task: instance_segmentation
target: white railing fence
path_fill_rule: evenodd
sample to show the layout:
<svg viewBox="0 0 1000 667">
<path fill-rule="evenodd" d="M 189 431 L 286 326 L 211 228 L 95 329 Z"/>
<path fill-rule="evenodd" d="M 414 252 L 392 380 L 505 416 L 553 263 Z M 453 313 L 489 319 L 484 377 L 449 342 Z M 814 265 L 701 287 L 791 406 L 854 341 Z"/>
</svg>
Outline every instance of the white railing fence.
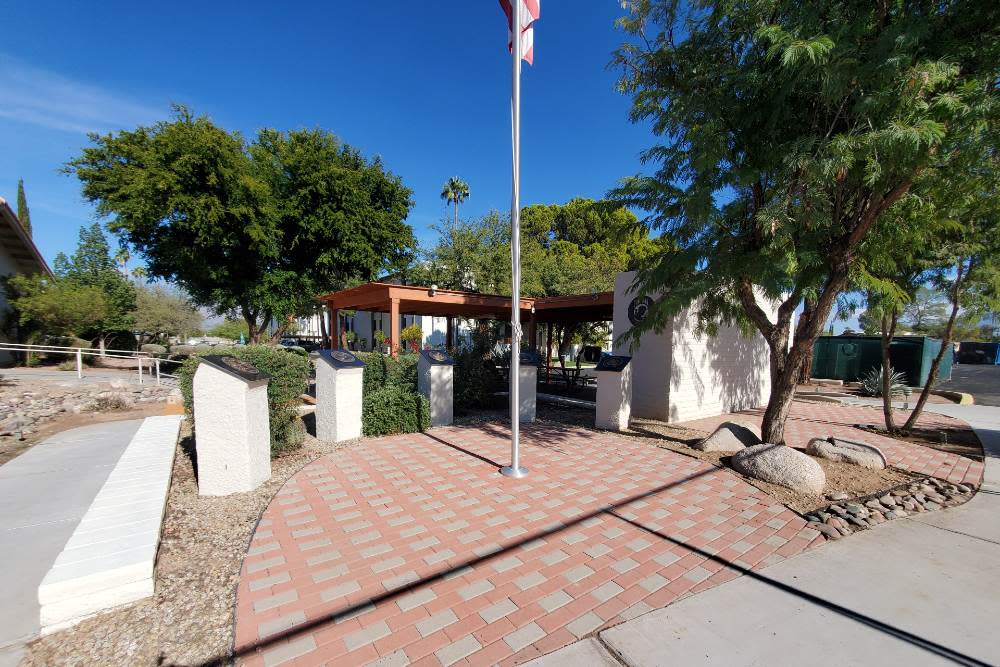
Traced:
<svg viewBox="0 0 1000 667">
<path fill-rule="evenodd" d="M 156 385 L 160 385 L 163 379 L 177 380 L 177 375 L 166 372 L 162 366 L 171 364 L 180 365 L 182 361 L 164 358 L 146 352 L 136 351 L 104 349 L 104 351 L 87 348 L 45 345 L 37 345 L 0 343 L 0 351 L 35 353 L 50 355 L 63 354 L 68 358 L 75 359 L 77 379 L 82 379 L 84 375 L 84 365 L 83 360 L 85 356 L 104 358 L 135 360 L 139 384 L 144 384 L 144 375 L 148 377 L 150 381 L 155 380 Z"/>
</svg>

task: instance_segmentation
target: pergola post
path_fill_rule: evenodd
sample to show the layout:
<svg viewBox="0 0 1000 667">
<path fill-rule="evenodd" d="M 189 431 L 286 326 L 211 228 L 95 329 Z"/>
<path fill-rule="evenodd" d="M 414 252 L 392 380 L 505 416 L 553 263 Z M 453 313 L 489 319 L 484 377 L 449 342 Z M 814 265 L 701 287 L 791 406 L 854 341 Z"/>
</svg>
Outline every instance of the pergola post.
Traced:
<svg viewBox="0 0 1000 667">
<path fill-rule="evenodd" d="M 398 298 L 391 298 L 390 303 L 390 329 L 391 351 L 392 356 L 397 357 L 399 353 L 400 335 L 400 311 L 399 313 L 400 302 Z"/>
<path fill-rule="evenodd" d="M 331 350 L 337 349 L 339 342 L 339 310 L 330 307 L 328 308 L 329 316 L 329 345 Z"/>
<path fill-rule="evenodd" d="M 537 351 L 537 324 L 535 312 L 533 310 L 529 316 L 528 329 L 529 350 L 533 352 Z"/>
<path fill-rule="evenodd" d="M 451 316 L 446 316 L 446 341 L 445 346 L 447 350 L 452 350 L 456 346 L 454 340 L 454 318 Z"/>
<path fill-rule="evenodd" d="M 545 381 L 547 385 L 550 381 L 551 351 L 552 345 L 552 331 L 553 323 L 549 321 L 546 325 L 547 335 L 547 339 L 545 359 L 546 366 Z"/>
</svg>

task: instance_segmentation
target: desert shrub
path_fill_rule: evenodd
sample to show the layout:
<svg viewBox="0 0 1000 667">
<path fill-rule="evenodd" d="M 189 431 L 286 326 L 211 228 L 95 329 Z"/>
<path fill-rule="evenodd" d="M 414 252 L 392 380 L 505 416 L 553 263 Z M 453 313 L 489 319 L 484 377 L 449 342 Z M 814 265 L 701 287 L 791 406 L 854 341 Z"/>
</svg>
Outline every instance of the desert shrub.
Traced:
<svg viewBox="0 0 1000 667">
<path fill-rule="evenodd" d="M 134 404 L 130 397 L 120 394 L 114 393 L 109 395 L 96 398 L 90 405 L 91 410 L 95 412 L 105 412 L 130 409 Z"/>
<path fill-rule="evenodd" d="M 175 345 L 171 347 L 171 354 L 178 356 L 189 356 L 196 353 L 195 346 L 189 345 Z"/>
<path fill-rule="evenodd" d="M 63 371 L 75 371 L 77 366 L 75 360 L 68 359 L 61 362 L 58 366 L 58 370 Z"/>
<path fill-rule="evenodd" d="M 882 366 L 870 370 L 863 378 L 861 384 L 861 393 L 867 396 L 873 396 L 878 397 L 882 396 L 882 385 L 883 379 Z M 898 396 L 904 394 L 905 383 L 906 377 L 905 373 L 896 371 L 890 367 L 889 370 L 889 376 L 890 396 Z"/>
<path fill-rule="evenodd" d="M 454 372 L 454 406 L 457 411 L 464 412 L 479 409 L 496 407 L 502 401 L 494 395 L 502 389 L 503 381 L 501 373 L 497 369 L 497 351 L 489 331 L 478 329 L 472 333 L 471 346 L 452 352 L 455 363 Z M 500 362 L 509 365 L 509 349 L 502 358 Z"/>
<path fill-rule="evenodd" d="M 417 370 L 418 354 L 402 354 L 397 358 L 378 352 L 356 354 L 366 364 L 363 376 L 363 406 L 362 411 L 363 433 L 367 435 L 379 435 L 395 433 L 423 431 L 429 424 L 429 405 L 426 398 L 417 392 Z"/>
<path fill-rule="evenodd" d="M 310 369 L 308 358 L 280 348 L 261 345 L 210 349 L 209 353 L 232 356 L 252 364 L 260 371 L 270 376 L 267 389 L 268 397 L 272 456 L 300 446 L 303 438 L 303 432 L 296 407 L 302 394 L 306 391 Z M 178 373 L 185 409 L 189 414 L 193 414 L 193 377 L 200 361 L 199 354 L 190 357 L 182 364 Z"/>
<path fill-rule="evenodd" d="M 145 353 L 154 354 L 164 354 L 167 352 L 167 348 L 165 346 L 157 344 L 145 344 L 141 346 L 140 351 Z"/>
</svg>

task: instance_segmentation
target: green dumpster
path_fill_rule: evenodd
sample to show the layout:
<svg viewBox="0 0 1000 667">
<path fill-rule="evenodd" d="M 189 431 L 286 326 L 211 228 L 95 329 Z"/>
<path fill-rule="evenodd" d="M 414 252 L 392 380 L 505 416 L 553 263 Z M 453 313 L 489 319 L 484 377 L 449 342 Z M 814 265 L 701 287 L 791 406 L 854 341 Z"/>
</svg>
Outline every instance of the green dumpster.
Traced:
<svg viewBox="0 0 1000 667">
<path fill-rule="evenodd" d="M 843 380 L 847 382 L 859 381 L 873 369 L 879 368 L 881 364 L 881 339 L 877 336 L 847 336 L 821 336 L 815 343 L 811 377 Z M 920 336 L 895 336 L 890 344 L 890 362 L 894 370 L 904 373 L 909 386 L 922 386 L 926 383 L 934 357 L 941 348 L 941 340 Z M 946 380 L 951 378 L 952 354 L 947 354 L 943 357 L 937 380 Z"/>
</svg>

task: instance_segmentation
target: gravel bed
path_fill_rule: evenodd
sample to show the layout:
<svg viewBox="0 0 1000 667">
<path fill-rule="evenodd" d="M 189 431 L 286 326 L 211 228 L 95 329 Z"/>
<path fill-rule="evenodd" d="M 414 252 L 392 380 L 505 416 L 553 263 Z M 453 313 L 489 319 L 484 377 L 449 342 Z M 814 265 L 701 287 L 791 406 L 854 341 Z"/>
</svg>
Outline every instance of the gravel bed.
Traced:
<svg viewBox="0 0 1000 667">
<path fill-rule="evenodd" d="M 302 448 L 272 461 L 272 478 L 254 492 L 223 497 L 199 497 L 189 450 L 193 445 L 189 426 L 185 423 L 176 457 L 156 570 L 156 592 L 152 598 L 85 620 L 74 628 L 43 637 L 30 644 L 21 665 L 130 665 L 193 665 L 230 654 L 233 638 L 233 616 L 238 581 L 243 558 L 259 517 L 285 481 L 309 462 L 328 452 L 353 443 L 328 444 L 307 435 Z"/>
</svg>

